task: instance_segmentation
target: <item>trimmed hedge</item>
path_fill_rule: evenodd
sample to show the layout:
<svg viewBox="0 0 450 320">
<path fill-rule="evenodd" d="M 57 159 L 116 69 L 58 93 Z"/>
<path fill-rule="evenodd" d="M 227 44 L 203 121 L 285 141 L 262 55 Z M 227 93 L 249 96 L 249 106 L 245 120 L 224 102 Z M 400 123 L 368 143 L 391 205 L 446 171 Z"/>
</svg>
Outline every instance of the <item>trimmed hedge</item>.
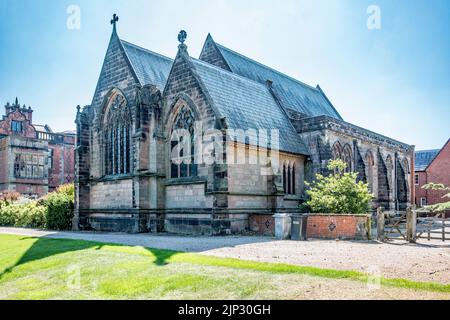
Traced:
<svg viewBox="0 0 450 320">
<path fill-rule="evenodd" d="M 4 200 L 0 202 L 0 226 L 9 226 L 46 229 L 59 230 L 70 230 L 74 211 L 74 185 L 65 185 L 60 187 L 55 191 L 36 201 L 32 201 L 26 204 L 20 204 Z"/>
</svg>

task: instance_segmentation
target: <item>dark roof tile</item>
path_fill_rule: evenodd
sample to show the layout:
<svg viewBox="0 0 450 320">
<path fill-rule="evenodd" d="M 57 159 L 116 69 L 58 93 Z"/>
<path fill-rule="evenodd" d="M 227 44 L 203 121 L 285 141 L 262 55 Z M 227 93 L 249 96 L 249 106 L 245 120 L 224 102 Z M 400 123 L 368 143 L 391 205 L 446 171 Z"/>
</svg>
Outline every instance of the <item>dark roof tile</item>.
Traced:
<svg viewBox="0 0 450 320">
<path fill-rule="evenodd" d="M 153 84 L 159 88 L 157 89 L 163 90 L 170 72 L 173 60 L 169 58 L 146 49 L 137 46 L 128 42 L 121 40 L 123 46 L 141 85 Z"/>
<path fill-rule="evenodd" d="M 273 89 L 283 107 L 289 108 L 312 117 L 316 116 L 327 115 L 341 120 L 343 119 L 320 89 L 310 86 L 269 67 L 231 50 L 221 45 L 216 43 L 217 47 L 226 61 L 232 72 L 253 80 L 265 84 L 267 80 L 273 81 Z"/>
<path fill-rule="evenodd" d="M 424 171 L 428 166 L 434 159 L 436 157 L 440 150 L 439 149 L 435 150 L 415 151 L 415 171 Z"/>
<path fill-rule="evenodd" d="M 196 71 L 206 88 L 221 116 L 226 118 L 226 123 L 230 129 L 240 129 L 244 130 L 255 129 L 265 129 L 269 135 L 271 129 L 279 130 L 280 140 L 279 150 L 292 153 L 308 155 L 309 152 L 284 112 L 277 104 L 266 86 L 259 83 L 232 73 L 199 60 L 191 59 L 195 67 Z"/>
</svg>

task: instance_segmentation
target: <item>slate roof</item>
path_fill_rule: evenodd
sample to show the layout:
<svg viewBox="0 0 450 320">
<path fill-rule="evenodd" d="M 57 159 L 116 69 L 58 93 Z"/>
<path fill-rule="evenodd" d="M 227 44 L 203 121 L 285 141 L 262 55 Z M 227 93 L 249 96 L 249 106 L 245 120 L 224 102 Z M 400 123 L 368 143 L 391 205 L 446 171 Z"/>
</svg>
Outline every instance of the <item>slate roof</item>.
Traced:
<svg viewBox="0 0 450 320">
<path fill-rule="evenodd" d="M 415 151 L 415 171 L 425 171 L 429 164 L 433 161 L 440 151 L 439 149 L 435 150 Z"/>
<path fill-rule="evenodd" d="M 158 89 L 163 90 L 167 81 L 173 62 L 173 60 L 167 57 L 143 48 L 137 46 L 128 42 L 121 40 L 123 46 L 141 85 L 151 84 L 156 85 Z"/>
<path fill-rule="evenodd" d="M 273 89 L 283 107 L 293 109 L 299 112 L 307 115 L 311 117 L 326 115 L 342 120 L 343 119 L 319 87 L 316 88 L 303 83 L 278 71 L 271 68 L 229 49 L 219 44 L 215 43 L 220 52 L 226 61 L 232 72 L 261 83 L 265 84 L 267 80 L 273 81 Z"/>
<path fill-rule="evenodd" d="M 221 116 L 225 118 L 229 129 L 264 129 L 269 130 L 278 129 L 280 133 L 280 150 L 291 153 L 309 155 L 309 151 L 301 140 L 287 116 L 274 99 L 267 86 L 246 77 L 241 76 L 196 59 L 191 58 L 196 70 L 212 99 Z M 152 84 L 163 90 L 165 86 L 173 63 L 171 59 L 123 40 L 120 40 L 141 85 Z"/>
<path fill-rule="evenodd" d="M 309 152 L 284 112 L 276 102 L 266 86 L 259 83 L 199 60 L 191 58 L 196 71 L 206 88 L 221 116 L 226 118 L 226 122 L 229 129 L 241 129 L 245 130 L 252 129 L 265 129 L 270 136 L 270 129 L 279 129 L 280 139 L 279 150 L 297 154 L 309 155 Z"/>
</svg>

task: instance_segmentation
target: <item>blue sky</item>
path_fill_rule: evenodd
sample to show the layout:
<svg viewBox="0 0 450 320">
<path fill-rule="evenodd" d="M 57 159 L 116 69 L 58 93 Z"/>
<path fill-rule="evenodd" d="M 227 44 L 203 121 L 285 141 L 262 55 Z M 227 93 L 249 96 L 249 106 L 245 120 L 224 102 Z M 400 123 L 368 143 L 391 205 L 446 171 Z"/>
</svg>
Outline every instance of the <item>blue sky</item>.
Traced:
<svg viewBox="0 0 450 320">
<path fill-rule="evenodd" d="M 440 148 L 450 136 L 450 0 L 395 0 L 324 0 L 320 1 L 276 0 L 151 0 L 147 1 L 85 0 L 0 0 L 0 105 L 18 96 L 21 103 L 32 106 L 35 110 L 34 118 L 36 123 L 48 123 L 56 132 L 74 128 L 75 106 L 90 104 L 111 33 L 110 18 L 115 11 L 119 16 L 118 31 L 121 38 L 171 57 L 176 54 L 178 30 L 185 29 L 188 33 L 187 43 L 191 56 L 198 57 L 208 32 L 220 43 L 311 85 L 320 85 L 346 121 L 414 145 L 419 149 Z M 368 5 L 377 5 L 381 11 L 381 30 L 369 30 L 366 25 Z M 66 12 L 69 5 L 77 5 L 80 9 L 80 30 L 69 30 L 66 23 L 69 16 Z"/>
</svg>

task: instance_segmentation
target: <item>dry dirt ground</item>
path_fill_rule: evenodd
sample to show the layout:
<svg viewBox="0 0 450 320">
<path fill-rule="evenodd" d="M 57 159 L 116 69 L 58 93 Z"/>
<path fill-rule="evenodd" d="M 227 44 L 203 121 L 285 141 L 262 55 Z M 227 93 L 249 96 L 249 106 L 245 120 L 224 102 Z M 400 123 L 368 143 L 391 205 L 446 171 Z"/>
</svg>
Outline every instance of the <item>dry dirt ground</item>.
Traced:
<svg viewBox="0 0 450 320">
<path fill-rule="evenodd" d="M 389 278 L 403 278 L 418 281 L 427 281 L 450 285 L 450 244 L 439 241 L 430 241 L 423 240 L 416 244 L 410 244 L 403 241 L 388 243 L 381 243 L 373 241 L 325 241 L 313 240 L 304 242 L 288 241 L 277 241 L 272 238 L 241 236 L 215 237 L 198 237 L 165 235 L 104 233 L 84 232 L 56 232 L 14 228 L 0 228 L 0 233 L 39 237 L 60 238 L 86 240 L 120 244 L 141 246 L 158 249 L 192 252 L 221 257 L 237 258 L 247 260 L 259 261 L 344 270 L 355 270 L 383 276 Z"/>
</svg>

